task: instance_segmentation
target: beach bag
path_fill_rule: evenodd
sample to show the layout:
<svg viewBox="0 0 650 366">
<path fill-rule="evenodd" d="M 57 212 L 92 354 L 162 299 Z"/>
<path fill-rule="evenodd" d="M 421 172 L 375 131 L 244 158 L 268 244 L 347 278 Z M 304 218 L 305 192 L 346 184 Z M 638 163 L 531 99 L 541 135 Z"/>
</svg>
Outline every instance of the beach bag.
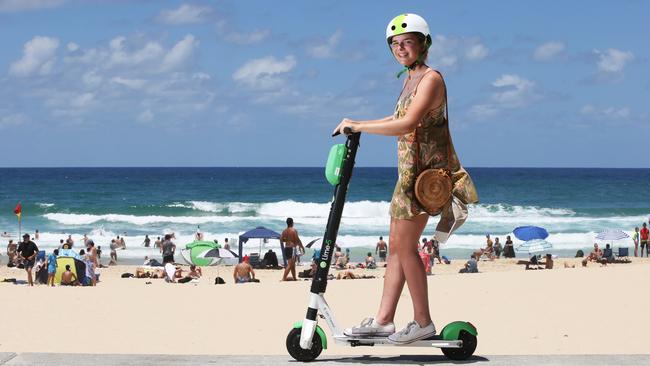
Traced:
<svg viewBox="0 0 650 366">
<path fill-rule="evenodd" d="M 121 276 L 121 278 L 130 278 L 134 277 L 134 274 L 130 273 L 123 273 Z"/>
<path fill-rule="evenodd" d="M 445 106 L 445 118 L 447 122 L 447 168 L 430 168 L 422 170 L 420 167 L 420 144 L 417 133 L 417 129 L 415 130 L 416 160 L 416 171 L 419 172 L 415 184 L 415 195 L 418 202 L 425 210 L 430 215 L 437 215 L 442 209 L 451 200 L 453 186 L 451 168 L 451 137 L 449 131 L 449 124 L 446 86 L 443 79 Z"/>
<path fill-rule="evenodd" d="M 225 283 L 224 279 L 220 277 L 216 277 L 215 280 L 215 285 L 218 284 L 225 284 Z"/>
</svg>

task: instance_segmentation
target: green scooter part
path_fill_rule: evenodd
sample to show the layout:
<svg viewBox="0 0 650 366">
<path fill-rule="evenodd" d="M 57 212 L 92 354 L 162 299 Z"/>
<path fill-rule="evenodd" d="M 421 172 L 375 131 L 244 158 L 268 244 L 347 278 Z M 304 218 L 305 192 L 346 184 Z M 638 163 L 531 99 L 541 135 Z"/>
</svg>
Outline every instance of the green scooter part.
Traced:
<svg viewBox="0 0 650 366">
<path fill-rule="evenodd" d="M 455 321 L 448 324 L 442 329 L 441 335 L 444 340 L 458 340 L 461 331 L 464 330 L 470 334 L 476 337 L 478 333 L 477 330 L 471 323 L 463 321 Z"/>
<path fill-rule="evenodd" d="M 327 339 L 325 333 L 322 328 L 318 325 L 316 327 L 316 334 L 317 332 L 320 337 L 322 346 L 323 349 L 327 349 Z M 301 329 L 302 327 L 302 322 L 296 322 L 292 325 L 294 329 Z"/>
<path fill-rule="evenodd" d="M 342 169 L 347 153 L 347 148 L 345 144 L 337 144 L 331 147 L 326 165 L 325 174 L 327 181 L 333 186 L 337 186 L 340 182 Z"/>
</svg>

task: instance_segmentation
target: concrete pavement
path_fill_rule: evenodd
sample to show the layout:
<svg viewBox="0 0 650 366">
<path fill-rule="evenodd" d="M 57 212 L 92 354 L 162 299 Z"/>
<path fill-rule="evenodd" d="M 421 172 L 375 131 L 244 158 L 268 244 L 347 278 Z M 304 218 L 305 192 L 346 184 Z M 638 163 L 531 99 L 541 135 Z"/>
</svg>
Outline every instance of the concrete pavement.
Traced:
<svg viewBox="0 0 650 366">
<path fill-rule="evenodd" d="M 68 354 L 46 353 L 0 353 L 0 366 L 48 366 L 53 365 L 76 366 L 86 365 L 99 366 L 188 366 L 243 365 L 269 366 L 278 365 L 297 365 L 301 364 L 286 356 L 234 356 L 174 355 L 126 355 L 104 354 Z M 440 355 L 424 356 L 405 355 L 401 356 L 330 356 L 324 355 L 308 365 L 325 365 L 329 366 L 359 364 L 378 366 L 391 365 L 417 365 L 432 364 L 436 365 L 469 364 L 496 366 L 557 366 L 561 365 L 590 366 L 617 366 L 621 365 L 632 366 L 650 365 L 650 354 L 648 355 L 543 355 L 504 356 L 475 356 L 465 361 L 459 362 L 453 362 Z"/>
</svg>

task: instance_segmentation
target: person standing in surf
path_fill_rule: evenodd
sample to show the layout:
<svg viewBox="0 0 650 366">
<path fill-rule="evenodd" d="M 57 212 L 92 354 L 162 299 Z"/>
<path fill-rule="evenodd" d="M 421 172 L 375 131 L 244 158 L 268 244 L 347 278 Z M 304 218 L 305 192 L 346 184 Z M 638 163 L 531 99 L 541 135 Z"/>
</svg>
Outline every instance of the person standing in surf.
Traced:
<svg viewBox="0 0 650 366">
<path fill-rule="evenodd" d="M 393 115 L 377 120 L 354 121 L 345 117 L 333 132 L 343 133 L 346 126 L 357 132 L 393 136 L 397 136 L 398 179 L 390 205 L 390 217 L 389 252 L 382 297 L 377 315 L 362 320 L 360 325 L 345 330 L 345 334 L 351 336 L 388 336 L 389 341 L 398 344 L 406 344 L 433 336 L 436 331 L 430 315 L 425 269 L 418 255 L 417 246 L 430 214 L 416 200 L 414 191 L 416 178 L 423 169 L 418 169 L 418 165 L 428 168 L 450 168 L 453 185 L 452 197 L 439 213 L 441 217 L 434 238 L 444 244 L 453 231 L 464 222 L 467 216 L 466 204 L 478 202 L 477 192 L 469 176 L 461 166 L 455 153 L 448 129 L 446 87 L 441 74 L 425 64 L 432 41 L 427 21 L 415 14 L 402 14 L 391 20 L 386 31 L 386 39 L 393 56 L 404 68 L 398 75 L 407 74 Z M 414 319 L 397 333 L 393 322 L 398 302 L 405 282 L 408 286 L 413 304 Z"/>
</svg>

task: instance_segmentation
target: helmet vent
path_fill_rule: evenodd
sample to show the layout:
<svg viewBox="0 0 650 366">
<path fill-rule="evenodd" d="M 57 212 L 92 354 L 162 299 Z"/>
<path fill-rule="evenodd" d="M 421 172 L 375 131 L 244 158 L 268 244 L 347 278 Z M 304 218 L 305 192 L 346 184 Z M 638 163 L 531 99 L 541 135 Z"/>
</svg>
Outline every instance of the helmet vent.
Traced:
<svg viewBox="0 0 650 366">
<path fill-rule="evenodd" d="M 407 24 L 406 23 L 402 23 L 401 25 L 404 30 L 407 26 Z"/>
<path fill-rule="evenodd" d="M 392 25 L 391 27 L 391 31 L 392 29 L 393 31 L 396 29 L 395 25 Z"/>
</svg>

